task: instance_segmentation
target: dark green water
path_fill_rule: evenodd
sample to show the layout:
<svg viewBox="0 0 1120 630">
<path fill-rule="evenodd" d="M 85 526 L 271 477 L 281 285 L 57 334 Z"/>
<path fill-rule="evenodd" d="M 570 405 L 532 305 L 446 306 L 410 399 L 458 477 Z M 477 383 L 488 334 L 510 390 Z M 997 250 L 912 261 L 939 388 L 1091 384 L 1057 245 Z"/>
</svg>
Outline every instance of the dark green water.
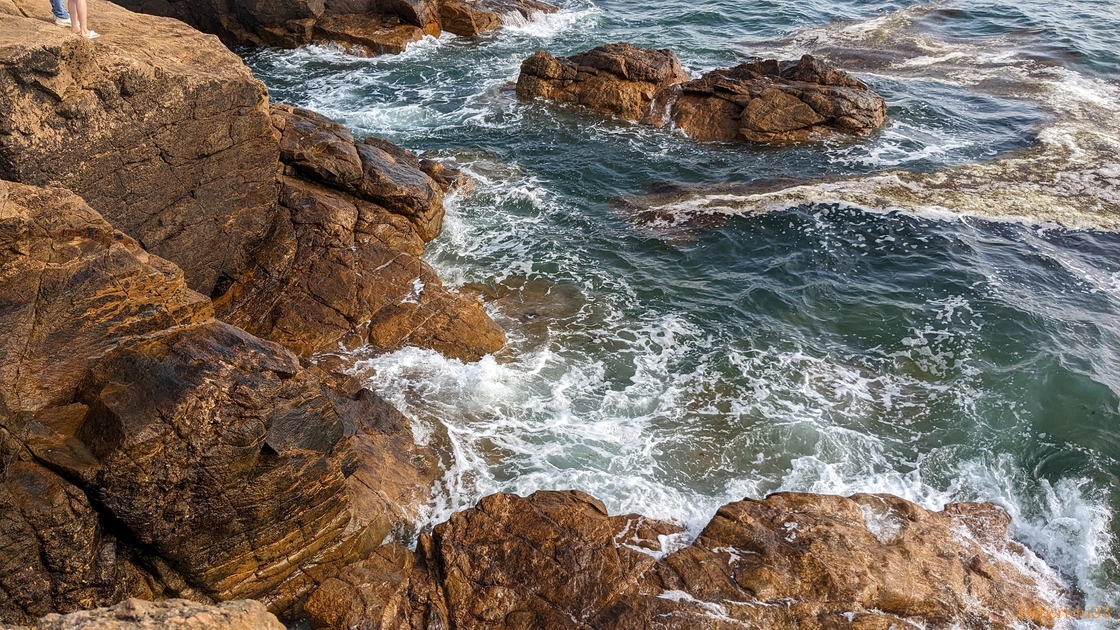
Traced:
<svg viewBox="0 0 1120 630">
<path fill-rule="evenodd" d="M 354 354 L 355 371 L 413 417 L 418 436 L 443 451 L 446 475 L 432 506 L 433 523 L 491 492 L 577 487 L 603 499 L 611 509 L 677 519 L 698 531 L 721 503 L 782 489 L 828 492 L 886 491 L 934 508 L 956 500 L 993 500 L 1012 512 L 1016 534 L 1096 605 L 1120 605 L 1116 511 L 1120 502 L 1120 233 L 1026 221 L 995 221 L 941 205 L 916 213 L 868 210 L 842 203 L 789 203 L 767 214 L 649 217 L 618 203 L 620 196 L 647 194 L 655 183 L 746 184 L 776 178 L 853 178 L 889 167 L 929 173 L 1033 150 L 1060 152 L 1052 167 L 1104 201 L 1079 218 L 1120 213 L 1119 88 L 1120 11 L 1109 1 L 918 3 L 831 1 L 798 3 L 570 1 L 561 13 L 477 41 L 451 37 L 424 41 L 403 55 L 366 60 L 319 48 L 251 53 L 247 59 L 277 101 L 306 106 L 421 153 L 456 160 L 476 177 L 476 192 L 450 201 L 446 229 L 426 255 L 449 284 L 479 290 L 511 337 L 507 351 L 468 366 L 413 348 L 377 358 Z M 749 56 L 821 52 L 854 70 L 889 101 L 891 124 L 872 139 L 810 147 L 711 145 L 539 102 L 520 103 L 509 88 L 522 59 L 540 47 L 564 55 L 613 40 L 675 50 L 692 73 L 733 64 Z M 985 216 L 1021 215 L 1011 203 L 982 211 Z M 991 175 L 1014 187 L 1015 165 Z"/>
</svg>

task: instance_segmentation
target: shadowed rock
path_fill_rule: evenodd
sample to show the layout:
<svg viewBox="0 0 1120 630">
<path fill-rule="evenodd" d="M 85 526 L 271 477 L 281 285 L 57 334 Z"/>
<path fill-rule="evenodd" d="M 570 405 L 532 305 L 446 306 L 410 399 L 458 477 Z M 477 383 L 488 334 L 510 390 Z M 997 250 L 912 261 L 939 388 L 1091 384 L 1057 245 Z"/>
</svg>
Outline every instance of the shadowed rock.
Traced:
<svg viewBox="0 0 1120 630">
<path fill-rule="evenodd" d="M 934 513 L 891 495 L 855 495 L 850 498 L 812 494 L 778 493 L 760 501 L 749 499 L 723 506 L 694 543 L 676 551 L 667 547 L 677 527 L 633 515 L 609 517 L 601 504 L 580 492 L 538 492 L 527 498 L 494 494 L 435 528 L 430 538 L 422 536 L 416 553 L 390 546 L 324 582 L 309 598 L 306 609 L 314 628 L 366 627 L 388 629 L 451 627 L 463 629 L 677 629 L 750 627 L 784 629 L 965 627 L 1006 629 L 1022 626 L 1021 609 L 1062 607 L 1060 584 L 1032 553 L 1007 538 L 1008 515 L 991 504 L 952 504 Z"/>
<path fill-rule="evenodd" d="M 612 44 L 566 58 L 556 58 L 541 50 L 523 62 L 517 86 L 518 97 L 525 99 L 539 97 L 566 103 L 576 103 L 601 112 L 659 127 L 671 123 L 695 139 L 709 141 L 789 142 L 822 139 L 836 133 L 860 136 L 871 133 L 886 121 L 885 101 L 855 78 L 808 55 L 797 61 L 780 62 L 773 60 L 746 63 L 731 69 L 717 69 L 691 81 L 671 52 L 636 48 L 628 44 Z"/>
</svg>

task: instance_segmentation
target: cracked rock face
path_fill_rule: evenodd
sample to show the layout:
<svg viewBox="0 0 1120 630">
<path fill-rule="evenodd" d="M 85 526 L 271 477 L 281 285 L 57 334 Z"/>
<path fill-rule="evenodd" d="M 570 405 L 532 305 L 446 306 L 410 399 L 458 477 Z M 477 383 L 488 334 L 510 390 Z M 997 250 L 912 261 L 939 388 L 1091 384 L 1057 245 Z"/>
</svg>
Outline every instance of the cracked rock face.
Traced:
<svg viewBox="0 0 1120 630">
<path fill-rule="evenodd" d="M 523 62 L 517 85 L 517 96 L 526 99 L 539 97 L 563 103 L 577 104 L 611 115 L 659 127 L 671 124 L 696 140 L 709 141 L 797 142 L 823 139 L 838 134 L 865 136 L 882 126 L 886 119 L 885 101 L 857 79 L 808 55 L 797 61 L 766 60 L 742 64 L 730 69 L 717 69 L 691 81 L 672 52 L 637 48 L 629 44 L 610 44 L 568 58 L 557 58 L 541 50 Z"/>
<path fill-rule="evenodd" d="M 0 112 L 0 178 L 32 185 L 66 187 L 79 195 L 118 229 L 138 240 L 147 251 L 177 263 L 192 288 L 208 296 L 221 276 L 240 273 L 267 232 L 276 197 L 277 132 L 270 123 L 266 89 L 233 53 L 181 22 L 137 15 L 106 2 L 97 3 L 94 10 L 105 34 L 95 43 L 75 37 L 50 22 L 50 7 L 30 0 L 15 0 L 28 17 L 0 15 Z"/>
<path fill-rule="evenodd" d="M 0 321 L 7 331 L 0 349 L 0 461 L 0 620 L 26 622 L 43 614 L 114 603 L 127 596 L 222 600 L 255 596 L 276 611 L 297 611 L 308 591 L 345 564 L 365 557 L 395 528 L 408 528 L 426 501 L 434 472 L 424 465 L 407 420 L 380 397 L 349 380 L 306 367 L 288 349 L 211 318 L 209 300 L 188 289 L 177 267 L 144 251 L 69 191 L 0 182 Z"/>
<path fill-rule="evenodd" d="M 781 492 L 761 500 L 748 499 L 723 506 L 694 543 L 683 548 L 672 546 L 678 527 L 635 515 L 609 516 L 601 503 L 583 493 L 539 491 L 527 498 L 501 494 L 485 498 L 474 508 L 456 514 L 422 538 L 415 553 L 391 545 L 324 582 L 310 597 L 305 610 L 314 628 L 416 629 L 438 627 L 466 629 L 726 629 L 746 627 L 776 629 L 908 629 L 954 627 L 981 629 L 1021 627 L 1020 607 L 1061 607 L 1061 585 L 1033 554 L 1007 538 L 1008 514 L 990 504 L 952 504 L 935 513 L 891 495 L 856 495 L 849 497 Z"/>
</svg>

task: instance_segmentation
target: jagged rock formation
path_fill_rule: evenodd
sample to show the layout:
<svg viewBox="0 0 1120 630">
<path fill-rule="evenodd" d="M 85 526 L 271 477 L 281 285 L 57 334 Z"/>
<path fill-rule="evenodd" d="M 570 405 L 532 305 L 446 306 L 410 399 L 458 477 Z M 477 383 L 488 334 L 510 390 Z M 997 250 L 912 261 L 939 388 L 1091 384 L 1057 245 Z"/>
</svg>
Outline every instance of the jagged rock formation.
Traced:
<svg viewBox="0 0 1120 630">
<path fill-rule="evenodd" d="M 155 603 L 134 599 L 129 599 L 113 607 L 73 613 L 65 615 L 53 614 L 38 620 L 32 628 L 11 628 L 11 630 L 284 630 L 284 626 L 258 602 L 251 600 L 225 602 L 214 606 L 183 600 L 169 600 Z M 0 625 L 0 630 L 8 630 L 8 626 Z"/>
<path fill-rule="evenodd" d="M 0 320 L 9 326 L 0 354 L 0 366 L 11 367 L 0 390 L 0 542 L 0 619 L 24 623 L 47 613 L 114 603 L 127 595 L 148 598 L 179 596 L 206 601 L 255 597 L 278 611 L 297 610 L 306 592 L 345 563 L 366 557 L 396 527 L 409 527 L 426 501 L 433 472 L 413 443 L 408 421 L 379 397 L 347 379 L 305 368 L 292 352 L 209 317 L 209 300 L 189 290 L 176 266 L 143 251 L 67 190 L 41 189 L 0 181 Z"/>
<path fill-rule="evenodd" d="M 179 265 L 190 288 L 219 299 L 219 317 L 304 354 L 337 347 L 339 340 L 389 350 L 408 344 L 430 347 L 468 361 L 501 348 L 505 338 L 477 301 L 445 290 L 432 268 L 417 259 L 425 242 L 438 235 L 443 217 L 442 188 L 451 185 L 456 173 L 444 174 L 442 186 L 425 173 L 440 169 L 383 140 L 356 142 L 346 129 L 319 116 L 269 106 L 266 89 L 230 51 L 179 22 L 134 14 L 106 2 L 96 6 L 104 34 L 95 44 L 70 36 L 50 22 L 49 6 L 18 0 L 21 10 L 34 17 L 0 15 L 0 38 L 11 43 L 0 50 L 0 111 L 9 112 L 0 122 L 0 178 L 72 189 L 147 250 Z"/>
<path fill-rule="evenodd" d="M 797 61 L 768 60 L 741 64 L 735 68 L 715 70 L 691 81 L 672 52 L 636 48 L 629 44 L 610 44 L 568 58 L 557 58 L 541 50 L 523 62 L 517 85 L 518 97 L 525 99 L 540 97 L 564 103 L 574 103 L 612 115 L 660 127 L 671 123 L 694 139 L 708 141 L 790 142 L 824 138 L 839 133 L 858 136 L 869 134 L 886 122 L 886 108 L 884 100 L 855 78 L 808 55 Z"/>
<path fill-rule="evenodd" d="M 357 143 L 347 129 L 313 112 L 274 105 L 273 121 L 282 134 L 280 159 L 287 166 L 281 179 L 280 208 L 288 213 L 279 217 L 267 247 L 261 249 L 255 264 L 217 302 L 218 316 L 251 332 L 278 341 L 305 355 L 335 348 L 340 339 L 389 351 L 407 344 L 430 347 L 456 358 L 473 361 L 505 344 L 502 330 L 485 315 L 476 299 L 447 291 L 433 269 L 418 258 L 426 242 L 438 235 L 443 217 L 442 187 L 420 169 L 425 166 L 413 155 L 374 137 Z M 431 163 L 426 166 L 450 187 L 455 174 L 439 170 Z"/>
<path fill-rule="evenodd" d="M 1045 594 L 1059 590 L 1051 574 L 1033 568 L 1038 559 L 1007 537 L 1008 515 L 991 504 L 953 504 L 933 513 L 891 495 L 834 496 L 786 493 L 724 505 L 694 543 L 676 550 L 667 544 L 677 527 L 635 515 L 609 517 L 601 502 L 579 492 L 538 492 L 528 498 L 498 494 L 483 499 L 476 507 L 457 514 L 421 540 L 416 553 L 390 545 L 324 583 L 310 597 L 305 608 L 314 629 L 360 627 L 388 629 L 451 627 L 462 629 L 591 628 L 629 629 L 762 628 L 913 628 L 926 627 L 1009 628 L 1021 623 L 1020 606 L 1056 607 Z"/>
<path fill-rule="evenodd" d="M 265 3 L 254 0 L 213 0 L 184 2 L 172 0 L 112 0 L 128 9 L 147 14 L 177 18 L 205 32 L 217 35 L 228 45 L 295 47 L 309 43 L 338 43 L 354 54 L 371 55 L 402 52 L 406 45 L 428 35 L 438 36 L 443 30 L 459 35 L 472 36 L 500 27 L 502 15 L 519 14 L 527 18 L 538 12 L 555 12 L 558 8 L 537 0 L 283 0 Z"/>
</svg>

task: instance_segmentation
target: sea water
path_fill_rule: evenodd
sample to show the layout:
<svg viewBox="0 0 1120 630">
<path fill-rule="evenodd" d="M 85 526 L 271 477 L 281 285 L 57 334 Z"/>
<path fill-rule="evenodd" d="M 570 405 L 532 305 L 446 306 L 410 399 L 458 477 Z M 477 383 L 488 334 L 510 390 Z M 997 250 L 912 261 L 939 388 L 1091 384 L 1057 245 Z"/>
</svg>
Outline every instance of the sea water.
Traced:
<svg viewBox="0 0 1120 630">
<path fill-rule="evenodd" d="M 505 30 L 479 38 L 429 37 L 397 56 L 362 59 L 325 47 L 245 53 L 275 101 L 312 108 L 349 125 L 358 136 L 379 135 L 425 156 L 455 161 L 475 178 L 474 192 L 449 198 L 444 231 L 424 255 L 450 286 L 479 295 L 510 337 L 506 350 L 469 365 L 414 347 L 378 357 L 361 350 L 346 355 L 353 373 L 411 417 L 417 439 L 439 451 L 443 473 L 423 528 L 491 493 L 577 488 L 597 496 L 612 509 L 679 521 L 695 536 L 722 503 L 782 490 L 840 493 L 890 492 L 935 510 L 952 501 L 993 501 L 1013 515 L 1013 533 L 1068 582 L 1087 606 L 1120 606 L 1120 478 L 1120 7 L 1108 0 L 906 2 L 814 0 L 804 2 L 563 0 L 559 14 L 507 21 Z M 674 50 L 692 75 L 759 56 L 789 58 L 812 52 L 850 70 L 888 100 L 890 123 L 870 138 L 785 147 L 707 143 L 546 102 L 519 102 L 512 89 L 522 60 L 540 48 L 562 56 L 615 41 Z"/>
</svg>

